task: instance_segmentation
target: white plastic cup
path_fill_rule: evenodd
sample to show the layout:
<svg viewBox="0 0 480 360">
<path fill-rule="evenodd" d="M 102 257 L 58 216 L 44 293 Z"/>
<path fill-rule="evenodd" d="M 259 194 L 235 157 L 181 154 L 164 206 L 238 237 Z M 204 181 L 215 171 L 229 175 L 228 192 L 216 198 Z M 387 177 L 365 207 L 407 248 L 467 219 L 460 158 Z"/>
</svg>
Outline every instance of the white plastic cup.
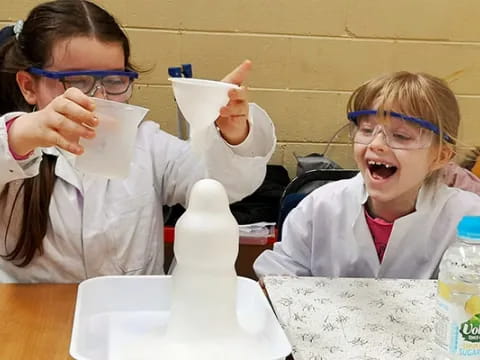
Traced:
<svg viewBox="0 0 480 360">
<path fill-rule="evenodd" d="M 208 146 L 208 128 L 219 116 L 221 108 L 229 103 L 228 91 L 231 89 L 239 89 L 239 86 L 229 83 L 202 79 L 188 78 L 168 78 L 172 83 L 172 87 L 177 104 L 189 125 L 189 139 L 193 149 L 197 154 L 202 155 Z"/>
<path fill-rule="evenodd" d="M 138 126 L 149 110 L 145 108 L 123 103 L 94 98 L 96 106 L 94 112 L 100 122 L 96 128 L 96 137 L 92 139 L 81 138 L 80 143 L 84 148 L 84 153 L 76 158 L 74 167 L 83 172 L 111 178 L 124 178 L 128 176 L 133 153 Z"/>
<path fill-rule="evenodd" d="M 228 92 L 231 89 L 239 89 L 238 85 L 224 82 L 191 78 L 168 78 L 172 83 L 173 92 L 178 105 L 182 113 L 189 124 L 191 132 L 204 129 L 214 122 L 218 118 L 221 107 L 227 105 L 229 101 Z"/>
</svg>

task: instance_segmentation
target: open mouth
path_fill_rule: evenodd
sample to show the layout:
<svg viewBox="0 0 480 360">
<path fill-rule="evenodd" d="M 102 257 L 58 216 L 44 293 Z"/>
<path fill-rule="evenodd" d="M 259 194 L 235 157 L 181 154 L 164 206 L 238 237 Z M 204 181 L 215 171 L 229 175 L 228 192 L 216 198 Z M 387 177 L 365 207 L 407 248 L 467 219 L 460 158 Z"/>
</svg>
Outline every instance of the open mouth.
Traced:
<svg viewBox="0 0 480 360">
<path fill-rule="evenodd" d="M 397 169 L 397 167 L 387 163 L 376 161 L 370 160 L 366 163 L 368 164 L 368 168 L 373 179 L 377 180 L 381 180 L 386 179 L 390 177 L 396 173 Z"/>
</svg>

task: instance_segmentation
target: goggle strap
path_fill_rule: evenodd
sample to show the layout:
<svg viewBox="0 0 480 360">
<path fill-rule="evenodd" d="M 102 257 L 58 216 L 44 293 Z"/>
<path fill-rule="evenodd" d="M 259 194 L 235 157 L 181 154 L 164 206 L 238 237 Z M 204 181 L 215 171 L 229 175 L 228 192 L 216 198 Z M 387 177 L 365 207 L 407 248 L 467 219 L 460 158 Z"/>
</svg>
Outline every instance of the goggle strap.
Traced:
<svg viewBox="0 0 480 360">
<path fill-rule="evenodd" d="M 69 76 L 78 76 L 85 75 L 97 77 L 114 76 L 126 76 L 132 79 L 138 79 L 138 73 L 130 70 L 124 71 L 109 70 L 85 71 L 61 71 L 63 72 L 50 71 L 34 67 L 30 67 L 28 70 L 29 73 L 36 75 L 54 79 L 62 79 Z"/>
</svg>

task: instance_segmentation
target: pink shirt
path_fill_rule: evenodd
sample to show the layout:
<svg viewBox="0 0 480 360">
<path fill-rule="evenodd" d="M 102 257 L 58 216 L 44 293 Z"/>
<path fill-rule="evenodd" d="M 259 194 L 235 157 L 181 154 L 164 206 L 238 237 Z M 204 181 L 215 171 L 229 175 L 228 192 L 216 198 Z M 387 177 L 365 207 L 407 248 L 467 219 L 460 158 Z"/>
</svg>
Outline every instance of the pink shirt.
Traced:
<svg viewBox="0 0 480 360">
<path fill-rule="evenodd" d="M 365 209 L 365 214 L 367 223 L 370 231 L 373 238 L 374 244 L 381 264 L 393 226 L 393 223 L 386 222 L 383 219 L 371 217 Z"/>
<path fill-rule="evenodd" d="M 454 162 L 450 162 L 444 167 L 443 171 L 444 181 L 448 186 L 455 187 L 468 191 L 473 192 L 480 195 L 480 179 L 472 172 L 466 169 L 461 167 Z"/>
</svg>

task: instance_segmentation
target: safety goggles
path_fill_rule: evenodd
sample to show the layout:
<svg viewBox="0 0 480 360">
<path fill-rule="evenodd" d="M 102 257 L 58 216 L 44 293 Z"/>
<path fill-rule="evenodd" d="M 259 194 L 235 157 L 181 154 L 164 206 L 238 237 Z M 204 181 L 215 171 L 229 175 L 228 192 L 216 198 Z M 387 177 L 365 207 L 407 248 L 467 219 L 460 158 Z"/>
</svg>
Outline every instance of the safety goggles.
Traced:
<svg viewBox="0 0 480 360">
<path fill-rule="evenodd" d="M 377 110 L 361 110 L 348 113 L 347 117 L 353 124 L 351 135 L 354 143 L 369 145 L 380 131 L 384 136 L 385 142 L 390 148 L 407 150 L 427 148 L 431 145 L 434 138 L 434 134 L 440 135 L 440 131 L 437 126 L 425 120 L 391 111 L 385 111 L 379 124 Z M 450 143 L 455 143 L 447 134 L 443 135 L 444 140 Z"/>
<path fill-rule="evenodd" d="M 65 90 L 72 87 L 77 88 L 85 94 L 93 97 L 98 90 L 104 91 L 110 100 L 125 101 L 129 99 L 131 95 L 132 84 L 134 79 L 138 78 L 138 73 L 133 71 L 59 71 L 61 72 L 44 70 L 39 68 L 32 67 L 27 70 L 32 74 L 44 77 L 59 80 L 63 85 Z"/>
</svg>

